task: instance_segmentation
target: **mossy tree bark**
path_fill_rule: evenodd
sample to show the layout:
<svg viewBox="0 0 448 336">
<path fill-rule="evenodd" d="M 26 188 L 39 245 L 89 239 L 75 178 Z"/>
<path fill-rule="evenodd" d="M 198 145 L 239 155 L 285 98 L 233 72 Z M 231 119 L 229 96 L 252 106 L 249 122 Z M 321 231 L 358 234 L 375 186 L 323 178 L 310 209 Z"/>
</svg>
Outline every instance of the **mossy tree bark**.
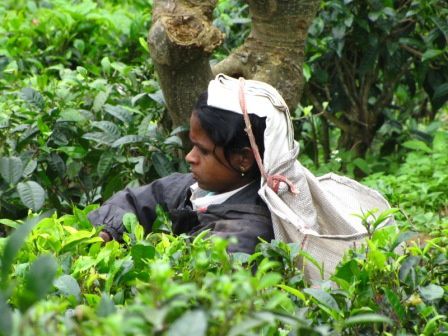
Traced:
<svg viewBox="0 0 448 336">
<path fill-rule="evenodd" d="M 206 1 L 170 0 L 155 0 L 153 4 L 153 23 L 149 33 L 148 41 L 152 57 L 171 120 L 174 126 L 186 123 L 196 100 L 199 94 L 204 91 L 213 75 L 209 63 L 209 57 L 211 53 L 222 41 L 224 36 L 217 28 L 212 25 L 212 13 L 217 1 L 213 0 Z"/>
<path fill-rule="evenodd" d="M 210 79 L 217 73 L 223 73 L 235 77 L 243 76 L 248 79 L 254 79 L 268 82 L 280 91 L 290 108 L 295 108 L 301 96 L 303 86 L 302 67 L 304 56 L 304 45 L 308 29 L 315 15 L 320 2 L 316 0 L 247 0 L 252 20 L 252 30 L 245 42 L 225 59 L 212 68 L 209 63 L 210 54 L 223 41 L 224 36 L 212 23 L 212 13 L 217 1 L 213 0 L 204 1 L 194 0 L 155 0 L 153 6 L 153 24 L 150 30 L 148 40 L 151 54 L 171 119 L 175 126 L 186 123 L 196 100 L 198 95 L 205 90 Z"/>
</svg>

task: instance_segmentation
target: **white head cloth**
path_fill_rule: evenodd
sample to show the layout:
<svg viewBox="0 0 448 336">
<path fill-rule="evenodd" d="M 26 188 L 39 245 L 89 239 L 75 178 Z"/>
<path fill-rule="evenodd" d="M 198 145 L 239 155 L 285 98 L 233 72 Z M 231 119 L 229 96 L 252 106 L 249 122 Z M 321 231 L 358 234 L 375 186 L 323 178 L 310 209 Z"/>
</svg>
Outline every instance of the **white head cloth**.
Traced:
<svg viewBox="0 0 448 336">
<path fill-rule="evenodd" d="M 260 117 L 266 117 L 266 127 L 264 135 L 264 141 L 265 149 L 263 162 L 266 170 L 275 163 L 283 156 L 285 152 L 289 152 L 294 146 L 294 136 L 288 108 L 282 96 L 271 86 L 263 82 L 252 80 L 245 80 L 245 92 L 247 111 L 250 114 L 254 114 Z M 223 74 L 218 74 L 214 80 L 210 81 L 208 88 L 208 105 L 237 113 L 242 114 L 239 98 L 240 85 L 238 80 Z M 276 139 L 274 144 L 271 139 Z"/>
<path fill-rule="evenodd" d="M 246 80 L 244 91 L 248 113 L 266 117 L 266 129 L 264 135 L 264 144 L 265 148 L 263 163 L 267 175 L 282 175 L 288 178 L 298 190 L 297 194 L 289 192 L 286 183 L 281 183 L 277 194 L 267 184 L 263 177 L 258 194 L 264 200 L 271 212 L 275 237 L 286 242 L 297 242 L 303 250 L 307 251 L 322 267 L 323 272 L 310 262 L 305 263 L 304 267 L 307 277 L 313 280 L 329 277 L 347 249 L 362 242 L 367 232 L 360 219 L 353 215 L 364 213 L 374 208 L 382 211 L 390 208 L 388 202 L 377 192 L 351 179 L 331 173 L 318 178 L 298 162 L 299 147 L 294 138 L 293 129 L 288 108 L 280 94 L 271 86 L 265 83 L 253 80 Z M 239 80 L 220 74 L 210 82 L 208 89 L 208 105 L 237 113 L 242 114 L 239 98 L 240 85 Z"/>
</svg>

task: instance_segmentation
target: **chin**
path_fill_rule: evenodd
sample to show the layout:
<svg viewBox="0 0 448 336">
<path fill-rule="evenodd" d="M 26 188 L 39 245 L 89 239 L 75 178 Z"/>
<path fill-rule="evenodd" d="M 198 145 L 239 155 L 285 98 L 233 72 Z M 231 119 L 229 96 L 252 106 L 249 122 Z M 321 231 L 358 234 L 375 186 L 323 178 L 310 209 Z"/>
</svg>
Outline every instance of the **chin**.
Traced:
<svg viewBox="0 0 448 336">
<path fill-rule="evenodd" d="M 202 183 L 201 182 L 197 180 L 198 185 L 200 189 L 205 190 L 211 192 L 215 191 L 214 188 L 209 185 Z"/>
</svg>

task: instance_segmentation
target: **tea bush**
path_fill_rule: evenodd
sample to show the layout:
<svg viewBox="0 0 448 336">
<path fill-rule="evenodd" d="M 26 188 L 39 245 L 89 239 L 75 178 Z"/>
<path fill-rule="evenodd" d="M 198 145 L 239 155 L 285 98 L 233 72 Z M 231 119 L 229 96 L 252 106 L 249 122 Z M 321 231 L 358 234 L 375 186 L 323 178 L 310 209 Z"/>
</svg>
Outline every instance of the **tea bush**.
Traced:
<svg viewBox="0 0 448 336">
<path fill-rule="evenodd" d="M 446 110 L 429 138 L 416 137 L 403 143 L 399 153 L 355 161 L 348 160 L 349 153 L 335 152 L 331 163 L 319 167 L 319 171 L 345 169 L 350 174 L 358 167 L 371 174 L 363 182 L 383 192 L 397 210 L 394 214 L 398 227 L 373 228 L 386 214 L 362 214 L 370 233 L 365 246 L 349 251 L 330 280 L 310 283 L 305 279 L 297 261 L 314 262 L 296 245 L 277 241 L 260 243 L 253 255 L 226 253 L 227 241 L 203 235 L 198 237 L 174 236 L 169 232 L 170 221 L 160 212 L 157 231 L 146 236 L 133 215 L 125 215 L 125 244 L 112 241 L 104 244 L 87 219 L 87 214 L 100 202 L 127 185 L 143 184 L 174 171 L 186 171 L 185 162 L 180 158 L 181 142 L 178 135 L 182 128 L 169 132 L 163 126 L 163 98 L 155 78 L 145 41 L 151 18 L 151 2 L 140 0 L 117 1 L 7 0 L 0 4 L 0 226 L 9 235 L 0 239 L 0 335 L 86 334 L 91 335 L 370 335 L 448 335 L 448 286 L 447 281 L 448 189 L 448 132 L 443 123 Z M 216 10 L 216 24 L 233 37 L 214 55 L 219 59 L 244 38 L 248 31 L 247 7 L 234 0 L 220 2 Z"/>
<path fill-rule="evenodd" d="M 416 139 L 405 142 L 402 146 L 412 149 L 401 164 L 397 167 L 393 169 L 391 174 L 385 174 L 380 172 L 371 175 L 364 180 L 365 183 L 382 192 L 389 200 L 393 205 L 401 207 L 404 213 L 409 213 L 408 217 L 412 227 L 419 230 L 424 231 L 431 232 L 433 229 L 432 223 L 436 221 L 438 217 L 446 217 L 448 214 L 448 175 L 447 171 L 448 163 L 448 156 L 446 152 L 448 144 L 448 132 L 444 131 L 436 132 L 431 148 L 424 142 Z"/>
<path fill-rule="evenodd" d="M 261 242 L 253 255 L 239 254 L 228 255 L 226 251 L 227 241 L 202 235 L 193 239 L 183 235 L 175 237 L 166 231 L 170 223 L 161 212 L 157 222 L 161 231 L 145 236 L 134 215 L 126 215 L 124 220 L 128 233 L 122 246 L 114 241 L 104 244 L 85 216 L 94 206 L 89 206 L 82 210 L 74 208 L 73 214 L 58 217 L 56 213 L 29 216 L 24 222 L 2 219 L 1 224 L 16 228 L 9 237 L 1 239 L 2 291 L 0 328 L 6 336 L 49 333 L 66 334 L 151 334 L 244 335 L 249 334 L 284 335 L 288 334 L 337 335 L 443 335 L 447 333 L 448 223 L 446 213 L 446 180 L 448 172 L 440 169 L 447 160 L 446 145 L 448 133 L 440 133 L 432 148 L 410 151 L 398 174 L 369 177 L 365 182 L 382 187 L 391 200 L 402 207 L 403 216 L 395 212 L 398 226 L 373 229 L 364 247 L 349 252 L 329 281 L 308 283 L 297 265 L 303 257 L 298 244 L 287 244 L 279 241 Z M 373 213 L 364 215 L 365 223 L 381 222 L 381 218 Z M 421 193 L 425 185 L 431 186 L 424 196 L 435 202 L 423 202 L 415 196 Z M 430 233 L 426 236 L 416 235 L 415 230 L 424 228 Z M 411 143 L 405 146 L 416 148 L 422 145 Z M 436 164 L 423 166 L 426 159 Z"/>
<path fill-rule="evenodd" d="M 447 331 L 447 244 L 448 222 L 439 219 L 432 227 L 440 229 L 424 244 L 402 243 L 412 237 L 409 231 L 397 231 L 394 226 L 374 230 L 365 246 L 348 254 L 329 281 L 311 284 L 307 282 L 296 263 L 302 257 L 298 244 L 288 244 L 277 241 L 261 243 L 253 255 L 239 254 L 227 255 L 227 241 L 204 234 L 193 239 L 183 235 L 175 237 L 168 233 L 156 232 L 145 237 L 133 214 L 124 218 L 128 232 L 122 245 L 114 241 L 104 244 L 85 217 L 92 207 L 82 210 L 74 209 L 73 214 L 59 217 L 55 214 L 32 215 L 23 222 L 2 220 L 2 224 L 17 227 L 9 237 L 0 240 L 2 248 L 1 307 L 0 331 L 5 335 L 52 334 L 81 334 L 98 335 L 108 333 L 118 335 L 145 334 L 246 335 L 251 333 L 269 335 L 303 334 L 310 335 L 409 335 L 444 335 Z"/>
<path fill-rule="evenodd" d="M 106 198 L 127 185 L 137 185 L 168 174 L 176 170 L 185 171 L 185 163 L 176 155 L 182 143 L 177 135 L 181 128 L 168 133 L 158 126 L 162 114 L 163 98 L 154 77 L 151 60 L 148 56 L 145 38 L 150 20 L 150 7 L 145 4 L 119 5 L 107 2 L 100 6 L 88 0 L 71 4 L 65 1 L 35 2 L 30 1 L 0 5 L 1 28 L 0 33 L 0 86 L 5 93 L 0 98 L 0 156 L 1 190 L 0 217 L 24 218 L 27 208 L 39 210 L 43 207 L 66 211 L 70 210 L 73 204 L 84 205 Z"/>
</svg>

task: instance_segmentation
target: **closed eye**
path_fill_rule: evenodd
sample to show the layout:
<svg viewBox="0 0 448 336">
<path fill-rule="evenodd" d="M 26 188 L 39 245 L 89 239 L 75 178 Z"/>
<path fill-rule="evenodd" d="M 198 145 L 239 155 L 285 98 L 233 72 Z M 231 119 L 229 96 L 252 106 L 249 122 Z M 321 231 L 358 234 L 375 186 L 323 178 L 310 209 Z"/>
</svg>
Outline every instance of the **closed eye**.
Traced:
<svg viewBox="0 0 448 336">
<path fill-rule="evenodd" d="M 199 150 L 201 154 L 206 155 L 210 154 L 211 152 L 211 151 L 203 147 L 196 145 L 196 146 Z"/>
<path fill-rule="evenodd" d="M 204 147 L 200 144 L 198 143 L 194 143 L 193 141 L 193 146 L 197 148 L 202 155 L 208 155 L 212 152 L 211 150 Z"/>
</svg>

